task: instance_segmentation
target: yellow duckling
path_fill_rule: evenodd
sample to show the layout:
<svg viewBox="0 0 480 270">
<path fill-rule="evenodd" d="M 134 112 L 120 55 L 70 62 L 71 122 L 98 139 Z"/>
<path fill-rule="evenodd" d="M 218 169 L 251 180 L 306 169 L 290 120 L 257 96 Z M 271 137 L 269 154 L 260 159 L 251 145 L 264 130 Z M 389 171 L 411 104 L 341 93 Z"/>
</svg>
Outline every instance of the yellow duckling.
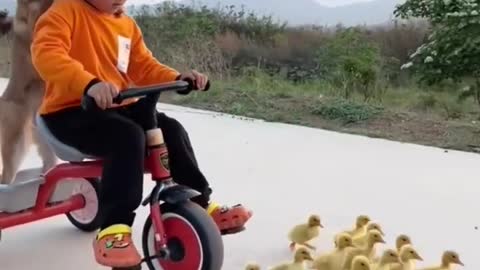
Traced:
<svg viewBox="0 0 480 270">
<path fill-rule="evenodd" d="M 340 233 L 337 240 L 338 244 L 333 251 L 326 254 L 323 254 L 315 258 L 311 266 L 311 269 L 322 270 L 334 270 L 338 269 L 342 266 L 343 260 L 349 247 L 353 247 L 352 239 L 350 235 L 346 233 Z"/>
<path fill-rule="evenodd" d="M 245 270 L 261 270 L 261 269 L 260 265 L 259 265 L 255 263 L 250 263 L 246 265 Z"/>
<path fill-rule="evenodd" d="M 412 243 L 411 239 L 408 235 L 402 234 L 396 237 L 396 249 L 397 253 L 399 253 L 401 248 L 406 245 L 412 245 Z M 374 263 L 378 263 L 379 262 L 381 258 L 377 257 L 376 257 L 373 259 Z"/>
<path fill-rule="evenodd" d="M 293 262 L 287 263 L 283 263 L 273 267 L 269 269 L 272 270 L 304 270 L 304 264 L 305 260 L 308 260 L 313 261 L 313 259 L 309 251 L 306 247 L 302 246 L 295 250 Z"/>
<path fill-rule="evenodd" d="M 371 221 L 370 217 L 366 215 L 359 215 L 356 219 L 356 221 L 355 228 L 351 230 L 346 230 L 343 232 L 350 234 L 352 237 L 353 238 L 359 235 L 359 234 L 363 234 L 366 233 L 366 228 L 367 224 Z"/>
<path fill-rule="evenodd" d="M 361 215 L 357 216 L 355 225 L 353 229 L 347 230 L 342 231 L 342 233 L 346 233 L 350 235 L 353 238 L 359 236 L 357 235 L 362 235 L 366 233 L 366 227 L 367 225 L 370 221 L 371 220 L 369 216 L 365 215 Z M 337 233 L 334 237 L 334 242 L 336 248 L 337 245 L 338 235 Z"/>
<path fill-rule="evenodd" d="M 382 236 L 380 232 L 376 230 L 372 230 L 368 232 L 367 243 L 365 246 L 359 247 L 355 247 L 349 250 L 347 253 L 342 269 L 346 269 L 346 270 L 350 269 L 350 267 L 352 263 L 353 258 L 358 255 L 362 255 L 368 258 L 369 260 L 372 259 L 375 253 L 375 245 L 378 243 L 386 243 Z"/>
<path fill-rule="evenodd" d="M 307 243 L 309 241 L 315 238 L 319 235 L 320 228 L 323 228 L 323 226 L 318 215 L 311 215 L 308 219 L 307 223 L 299 224 L 294 226 L 290 231 L 287 238 L 291 241 L 290 245 L 290 249 L 293 250 L 296 244 L 303 245 L 313 250 L 317 248 Z"/>
<path fill-rule="evenodd" d="M 352 262 L 352 267 L 348 270 L 371 270 L 371 267 L 369 263 L 369 259 L 365 256 L 361 255 L 356 255 Z"/>
<path fill-rule="evenodd" d="M 397 251 L 393 249 L 386 249 L 382 254 L 378 262 L 371 264 L 372 268 L 372 270 L 389 270 L 390 265 L 395 263 L 399 263 L 399 255 Z"/>
<path fill-rule="evenodd" d="M 375 222 L 372 222 L 368 224 L 366 228 L 367 232 L 368 230 L 372 230 L 374 229 L 379 231 L 382 235 L 383 236 L 385 236 L 385 234 L 382 229 L 380 225 L 379 224 Z"/>
<path fill-rule="evenodd" d="M 400 234 L 402 235 L 397 236 L 396 241 L 396 246 L 397 252 L 400 252 L 400 249 L 405 245 L 412 245 L 412 242 L 409 236 L 404 234 Z"/>
<path fill-rule="evenodd" d="M 414 261 L 416 260 L 423 261 L 423 259 L 412 246 L 413 245 L 405 245 L 400 249 L 399 256 L 399 263 L 395 263 L 390 266 L 390 270 L 413 270 L 415 269 L 415 265 Z"/>
<path fill-rule="evenodd" d="M 372 230 L 376 230 L 380 232 L 382 236 L 386 236 L 385 235 L 381 227 L 378 223 L 372 222 L 373 223 L 369 223 L 366 228 L 366 232 L 363 234 L 359 234 L 356 236 L 352 238 L 353 244 L 356 246 L 363 246 L 366 244 L 367 240 L 367 232 L 371 231 Z"/>
<path fill-rule="evenodd" d="M 438 266 L 423 268 L 419 270 L 449 270 L 453 269 L 452 264 L 457 264 L 463 266 L 465 264 L 461 261 L 459 256 L 457 252 L 453 251 L 445 251 L 442 256 L 442 260 L 440 265 Z"/>
</svg>

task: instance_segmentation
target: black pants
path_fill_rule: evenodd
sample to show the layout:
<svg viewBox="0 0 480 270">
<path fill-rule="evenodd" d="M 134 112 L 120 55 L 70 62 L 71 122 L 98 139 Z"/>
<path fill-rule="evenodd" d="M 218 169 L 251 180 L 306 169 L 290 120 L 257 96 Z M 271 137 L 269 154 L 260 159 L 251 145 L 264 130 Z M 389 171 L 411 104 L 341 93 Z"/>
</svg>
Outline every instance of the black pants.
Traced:
<svg viewBox="0 0 480 270">
<path fill-rule="evenodd" d="M 145 123 L 146 116 L 143 110 L 141 100 L 135 104 L 100 112 L 87 112 L 79 108 L 70 109 L 45 115 L 43 117 L 49 129 L 56 138 L 86 154 L 97 156 L 104 160 L 104 164 L 100 197 L 101 204 L 100 208 L 105 218 L 102 225 L 102 229 L 114 224 L 126 224 L 132 226 L 135 218 L 135 210 L 140 206 L 143 195 L 143 173 L 146 143 L 144 130 L 149 123 Z M 156 125 L 162 129 L 169 154 L 171 175 L 177 183 L 188 186 L 203 194 L 191 200 L 206 208 L 208 204 L 211 190 L 207 181 L 198 166 L 187 132 L 178 121 L 156 111 Z"/>
</svg>

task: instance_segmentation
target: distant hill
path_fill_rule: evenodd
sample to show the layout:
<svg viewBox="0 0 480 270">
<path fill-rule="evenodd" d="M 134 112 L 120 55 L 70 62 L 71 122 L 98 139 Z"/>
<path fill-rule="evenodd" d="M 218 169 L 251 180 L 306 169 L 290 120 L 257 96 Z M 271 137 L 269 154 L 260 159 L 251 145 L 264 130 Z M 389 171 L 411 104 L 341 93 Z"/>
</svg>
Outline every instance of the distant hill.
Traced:
<svg viewBox="0 0 480 270">
<path fill-rule="evenodd" d="M 348 26 L 362 24 L 378 24 L 386 22 L 393 18 L 393 12 L 397 4 L 405 2 L 402 0 L 375 0 L 368 2 L 364 2 L 336 7 L 330 7 L 324 6 L 313 0 L 260 0 L 195 0 L 195 5 L 204 4 L 209 7 L 214 7 L 230 5 L 234 5 L 238 7 L 244 6 L 248 10 L 252 10 L 261 14 L 271 15 L 283 21 L 287 21 L 292 25 L 306 24 L 327 25 L 334 25 L 340 23 Z M 191 0 L 181 0 L 185 4 L 192 4 Z"/>
<path fill-rule="evenodd" d="M 216 0 L 195 0 L 195 3 L 190 0 L 180 0 L 181 3 L 189 5 L 192 4 L 198 5 L 203 4 L 209 7 L 223 7 L 227 5 L 234 5 L 239 8 L 243 5 L 248 10 L 252 10 L 259 14 L 271 15 L 282 21 L 287 21 L 291 25 L 309 24 L 324 25 L 334 25 L 338 23 L 348 26 L 360 24 L 378 24 L 386 22 L 393 18 L 393 11 L 396 5 L 406 0 L 373 0 L 369 2 L 364 2 L 336 7 L 329 7 L 323 6 L 314 0 Z M 11 13 L 15 12 L 16 0 L 0 0 L 0 9 L 6 9 Z M 134 4 L 136 0 L 129 0 L 128 4 Z"/>
</svg>

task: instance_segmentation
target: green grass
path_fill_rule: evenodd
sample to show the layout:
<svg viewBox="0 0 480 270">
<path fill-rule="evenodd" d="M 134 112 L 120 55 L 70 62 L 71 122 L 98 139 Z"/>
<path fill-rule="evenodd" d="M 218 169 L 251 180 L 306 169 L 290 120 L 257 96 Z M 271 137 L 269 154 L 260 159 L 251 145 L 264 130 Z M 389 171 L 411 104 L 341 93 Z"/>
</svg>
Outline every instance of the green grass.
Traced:
<svg viewBox="0 0 480 270">
<path fill-rule="evenodd" d="M 409 111 L 427 114 L 448 120 L 458 119 L 469 120 L 476 120 L 480 115 L 480 107 L 471 99 L 463 101 L 458 101 L 458 92 L 454 89 L 440 92 L 429 90 L 431 91 L 426 91 L 414 86 L 407 89 L 398 89 L 387 91 L 383 100 L 382 104 L 386 107 L 398 110 Z"/>
<path fill-rule="evenodd" d="M 326 102 L 322 102 L 317 105 L 311 112 L 312 114 L 321 116 L 323 118 L 329 120 L 339 120 L 343 124 L 348 124 L 355 123 L 368 120 L 382 113 L 384 107 L 375 106 L 368 104 L 364 104 L 353 102 L 349 100 L 341 99 L 333 99 Z"/>
<path fill-rule="evenodd" d="M 331 84 L 325 81 L 316 81 L 298 84 L 258 72 L 242 77 L 236 77 L 221 81 L 215 81 L 211 91 L 204 93 L 195 93 L 188 96 L 175 97 L 170 102 L 205 107 L 219 111 L 249 116 L 259 116 L 265 119 L 271 119 L 271 113 L 281 112 L 285 114 L 318 116 L 328 120 L 342 120 L 342 124 L 347 124 L 365 121 L 382 114 L 385 110 L 411 112 L 447 120 L 454 119 L 462 119 L 467 120 L 480 115 L 478 106 L 471 99 L 460 103 L 457 99 L 457 93 L 450 91 L 435 92 L 422 90 L 415 87 L 405 88 L 388 89 L 380 96 L 367 102 L 363 102 L 363 97 L 355 93 L 348 100 L 343 97 L 343 92 Z"/>
</svg>

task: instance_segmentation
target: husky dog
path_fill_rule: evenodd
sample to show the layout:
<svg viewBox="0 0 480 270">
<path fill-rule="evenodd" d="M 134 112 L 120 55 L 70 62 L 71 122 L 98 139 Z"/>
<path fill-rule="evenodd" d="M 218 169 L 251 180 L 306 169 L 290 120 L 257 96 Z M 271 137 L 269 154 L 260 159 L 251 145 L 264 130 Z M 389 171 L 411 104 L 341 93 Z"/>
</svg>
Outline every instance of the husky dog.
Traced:
<svg viewBox="0 0 480 270">
<path fill-rule="evenodd" d="M 4 13 L 0 13 L 0 33 L 4 35 L 12 32 L 12 42 L 10 58 L 11 70 L 8 84 L 0 98 L 0 142 L 1 156 L 0 165 L 1 171 L 0 184 L 11 184 L 14 180 L 19 167 L 31 145 L 36 144 L 38 152 L 42 159 L 44 172 L 57 164 L 57 157 L 46 141 L 41 137 L 36 128 L 34 120 L 44 94 L 44 83 L 32 65 L 30 49 L 35 24 L 40 15 L 44 13 L 50 6 L 54 0 L 17 0 L 16 14 L 11 18 Z"/>
</svg>

